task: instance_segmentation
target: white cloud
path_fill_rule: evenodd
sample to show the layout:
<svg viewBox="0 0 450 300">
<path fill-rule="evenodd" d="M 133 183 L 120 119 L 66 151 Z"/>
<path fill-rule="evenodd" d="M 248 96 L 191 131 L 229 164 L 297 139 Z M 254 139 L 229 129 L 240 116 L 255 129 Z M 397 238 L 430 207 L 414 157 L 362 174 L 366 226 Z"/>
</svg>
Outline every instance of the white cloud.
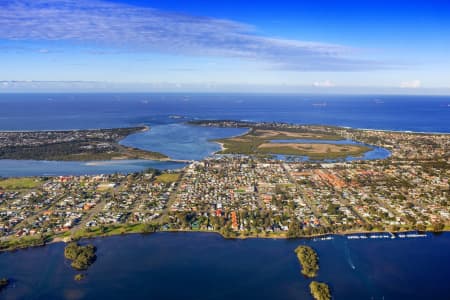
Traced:
<svg viewBox="0 0 450 300">
<path fill-rule="evenodd" d="M 19 40 L 30 40 L 87 42 L 103 46 L 125 48 L 141 51 L 157 51 L 167 53 L 189 55 L 235 57 L 268 62 L 275 68 L 288 70 L 319 71 L 345 71 L 378 69 L 386 67 L 379 62 L 356 59 L 354 49 L 341 45 L 266 37 L 256 34 L 252 26 L 228 20 L 194 16 L 98 0 L 0 0 L 0 39 Z"/>
<path fill-rule="evenodd" d="M 313 83 L 313 86 L 316 87 L 335 87 L 336 85 L 335 83 L 329 80 L 325 80 L 323 81 L 317 81 Z"/>
<path fill-rule="evenodd" d="M 414 89 L 416 88 L 420 88 L 422 85 L 420 80 L 413 80 L 411 81 L 407 81 L 401 82 L 400 87 L 403 88 L 410 88 Z"/>
</svg>

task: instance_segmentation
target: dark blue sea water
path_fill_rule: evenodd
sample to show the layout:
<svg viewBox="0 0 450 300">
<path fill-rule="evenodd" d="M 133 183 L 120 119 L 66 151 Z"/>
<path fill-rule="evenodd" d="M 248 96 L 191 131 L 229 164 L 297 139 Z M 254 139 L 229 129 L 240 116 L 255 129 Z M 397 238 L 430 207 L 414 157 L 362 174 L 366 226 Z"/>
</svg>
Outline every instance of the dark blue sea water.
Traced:
<svg viewBox="0 0 450 300">
<path fill-rule="evenodd" d="M 261 121 L 275 121 L 305 124 L 322 124 L 366 128 L 450 133 L 450 97 L 410 96 L 342 96 L 294 95 L 176 94 L 0 94 L 0 130 L 34 130 L 79 129 L 135 126 L 144 124 L 152 126 L 152 130 L 131 136 L 124 140 L 123 144 L 161 152 L 175 159 L 200 159 L 220 149 L 218 145 L 207 140 L 242 134 L 244 129 L 202 128 L 180 124 L 191 119 L 227 119 Z M 109 164 L 104 164 L 96 169 L 92 168 L 92 164 L 81 163 L 4 161 L 0 160 L 0 176 L 26 176 L 51 174 L 72 175 L 100 173 L 131 172 L 142 170 L 150 166 L 162 169 L 179 167 L 171 163 L 149 162 L 138 161 Z M 362 159 L 376 159 L 386 157 L 387 153 L 382 149 L 377 148 L 365 155 Z"/>
<path fill-rule="evenodd" d="M 450 234 L 427 238 L 383 240 L 348 240 L 340 236 L 330 241 L 253 239 L 243 240 L 226 240 L 215 234 L 189 233 L 159 233 L 147 236 L 139 235 L 120 236 L 90 240 L 98 247 L 98 259 L 87 272 L 87 280 L 80 282 L 73 281 L 75 273 L 63 256 L 64 244 L 55 244 L 45 247 L 0 254 L 0 276 L 11 276 L 15 282 L 0 294 L 3 299 L 182 299 L 276 299 L 285 300 L 310 299 L 308 285 L 311 280 L 303 277 L 294 250 L 300 244 L 310 245 L 318 252 L 320 259 L 320 269 L 317 280 L 329 283 L 335 300 L 387 299 L 429 299 L 442 300 L 450 298 L 450 287 L 447 282 L 450 277 Z"/>
<path fill-rule="evenodd" d="M 115 127 L 142 124 L 164 124 L 183 121 L 183 119 L 171 119 L 167 116 L 174 115 L 190 118 L 236 119 L 258 121 L 278 121 L 309 124 L 322 124 L 377 129 L 423 131 L 428 132 L 450 132 L 450 96 L 384 96 L 380 95 L 368 96 L 298 95 L 196 94 L 27 94 L 0 94 L 0 130 L 70 129 Z"/>
</svg>

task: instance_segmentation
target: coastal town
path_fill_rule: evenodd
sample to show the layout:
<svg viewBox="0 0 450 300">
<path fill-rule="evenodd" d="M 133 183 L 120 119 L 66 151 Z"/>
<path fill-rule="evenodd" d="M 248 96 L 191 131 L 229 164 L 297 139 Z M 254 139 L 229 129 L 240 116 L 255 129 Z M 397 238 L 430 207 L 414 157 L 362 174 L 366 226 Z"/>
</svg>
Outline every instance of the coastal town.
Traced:
<svg viewBox="0 0 450 300">
<path fill-rule="evenodd" d="M 162 160 L 167 159 L 167 156 L 156 152 L 146 151 L 122 145 L 119 142 L 128 135 L 148 130 L 146 126 L 139 127 L 84 130 L 46 131 L 0 131 L 0 159 L 12 159 L 53 160 L 76 161 L 102 160 L 117 159 L 147 159 Z"/>
<path fill-rule="evenodd" d="M 450 138 L 444 134 L 423 134 L 366 130 L 355 130 L 337 127 L 305 126 L 301 128 L 311 132 L 337 136 L 385 148 L 392 154 L 388 159 L 378 160 L 295 161 L 267 156 L 240 154 L 217 154 L 192 163 L 180 170 L 166 171 L 148 170 L 140 173 L 87 176 L 68 176 L 0 179 L 0 248 L 4 250 L 62 240 L 67 241 L 83 237 L 155 231 L 195 231 L 216 232 L 231 238 L 260 237 L 287 238 L 346 234 L 351 238 L 383 232 L 388 234 L 379 237 L 405 237 L 405 232 L 448 230 L 450 223 L 450 194 L 449 190 L 450 164 Z M 274 125 L 279 130 L 299 125 Z"/>
</svg>

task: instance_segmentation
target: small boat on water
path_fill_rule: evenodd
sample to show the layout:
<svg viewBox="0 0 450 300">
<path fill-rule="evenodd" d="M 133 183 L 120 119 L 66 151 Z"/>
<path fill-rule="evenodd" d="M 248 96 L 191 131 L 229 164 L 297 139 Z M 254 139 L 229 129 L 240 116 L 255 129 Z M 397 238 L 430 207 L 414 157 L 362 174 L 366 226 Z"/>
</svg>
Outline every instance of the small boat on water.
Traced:
<svg viewBox="0 0 450 300">
<path fill-rule="evenodd" d="M 406 237 L 409 238 L 420 238 L 427 237 L 427 234 L 406 234 Z"/>
<path fill-rule="evenodd" d="M 313 241 L 319 241 L 332 240 L 335 238 L 331 236 L 326 236 L 328 237 L 322 237 L 314 238 Z"/>
</svg>

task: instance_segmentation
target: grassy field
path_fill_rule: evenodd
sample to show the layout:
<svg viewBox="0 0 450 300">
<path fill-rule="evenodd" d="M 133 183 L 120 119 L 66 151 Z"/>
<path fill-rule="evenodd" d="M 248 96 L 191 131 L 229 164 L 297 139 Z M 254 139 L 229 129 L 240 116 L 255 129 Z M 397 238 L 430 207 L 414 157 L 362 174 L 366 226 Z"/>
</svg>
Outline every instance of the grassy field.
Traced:
<svg viewBox="0 0 450 300">
<path fill-rule="evenodd" d="M 6 190 L 14 190 L 31 189 L 35 188 L 43 183 L 42 182 L 41 180 L 36 178 L 10 178 L 8 179 L 0 179 L 0 188 Z"/>
<path fill-rule="evenodd" d="M 369 147 L 353 145 L 345 145 L 323 144 L 313 144 L 277 143 L 266 143 L 258 146 L 258 151 L 262 153 L 273 154 L 295 155 L 302 156 L 307 156 L 313 159 L 325 159 L 344 158 L 348 156 L 358 156 L 370 150 Z"/>
<path fill-rule="evenodd" d="M 0 250 L 4 251 L 5 250 L 12 250 L 16 249 L 32 247 L 37 246 L 41 246 L 45 245 L 45 243 L 50 241 L 48 237 L 38 236 L 27 236 L 25 237 L 3 241 L 0 242 Z"/>
<path fill-rule="evenodd" d="M 137 233 L 146 233 L 146 228 L 149 224 L 139 223 L 136 224 L 124 224 L 108 225 L 91 228 L 84 228 L 78 231 L 72 236 L 74 239 L 85 238 L 90 238 L 102 236 L 111 236 L 124 234 Z"/>
<path fill-rule="evenodd" d="M 179 178 L 180 174 L 178 173 L 165 173 L 156 177 L 156 182 L 170 184 L 168 183 L 176 182 Z"/>
</svg>

